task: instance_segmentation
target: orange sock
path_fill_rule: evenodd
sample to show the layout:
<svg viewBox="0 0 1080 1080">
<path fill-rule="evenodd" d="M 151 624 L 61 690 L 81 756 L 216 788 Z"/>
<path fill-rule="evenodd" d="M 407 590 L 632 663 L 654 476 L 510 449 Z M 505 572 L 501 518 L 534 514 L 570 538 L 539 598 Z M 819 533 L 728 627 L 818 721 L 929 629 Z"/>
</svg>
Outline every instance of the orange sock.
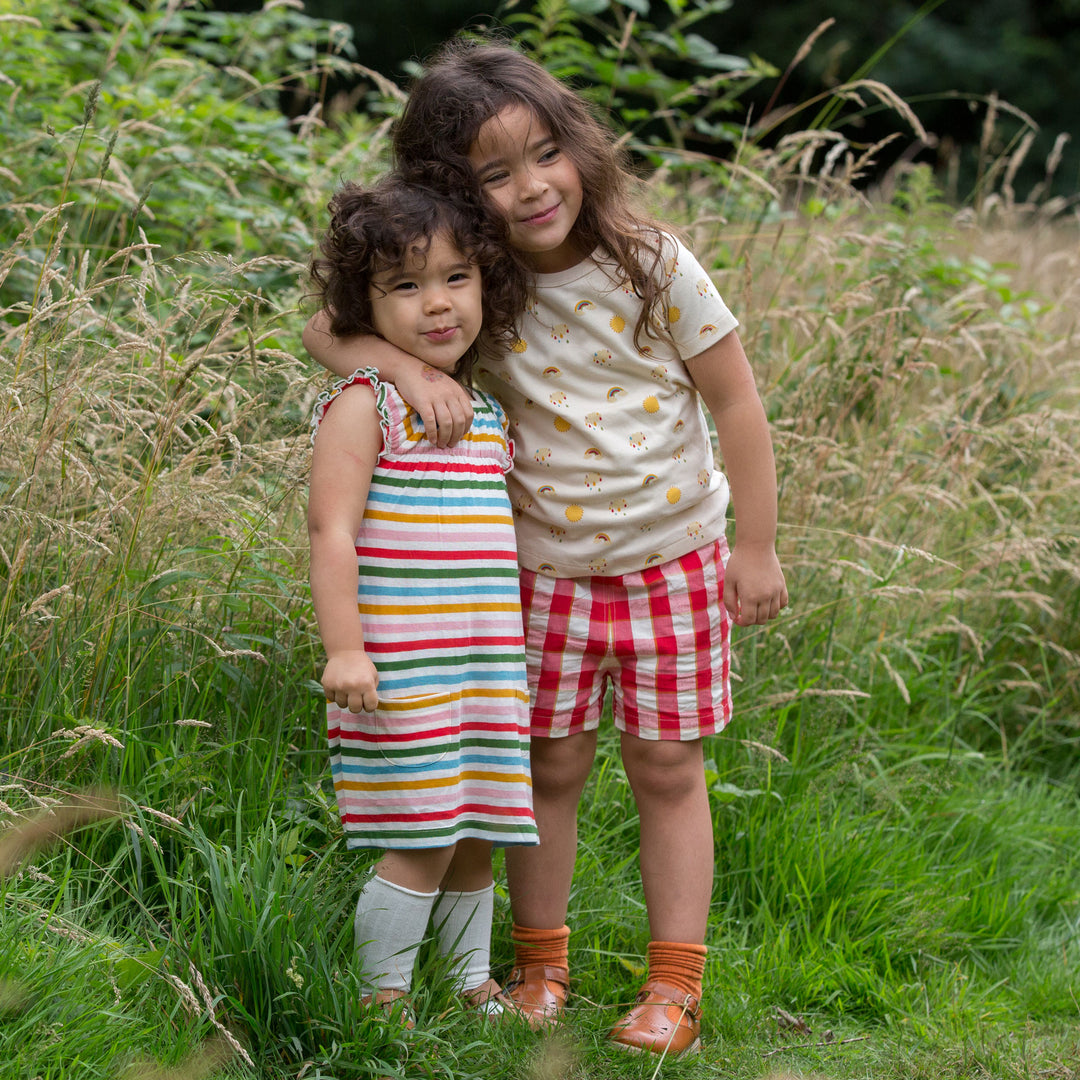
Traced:
<svg viewBox="0 0 1080 1080">
<path fill-rule="evenodd" d="M 568 957 L 569 928 L 565 925 L 555 929 L 540 929 L 520 926 L 515 923 L 512 928 L 511 938 L 514 946 L 516 966 L 521 967 L 528 965 L 542 964 L 561 967 L 565 969 L 569 968 Z"/>
<path fill-rule="evenodd" d="M 707 950 L 705 945 L 671 942 L 653 941 L 648 944 L 648 966 L 649 978 L 662 982 L 691 995 L 700 1001 L 702 994 L 702 981 Z"/>
</svg>

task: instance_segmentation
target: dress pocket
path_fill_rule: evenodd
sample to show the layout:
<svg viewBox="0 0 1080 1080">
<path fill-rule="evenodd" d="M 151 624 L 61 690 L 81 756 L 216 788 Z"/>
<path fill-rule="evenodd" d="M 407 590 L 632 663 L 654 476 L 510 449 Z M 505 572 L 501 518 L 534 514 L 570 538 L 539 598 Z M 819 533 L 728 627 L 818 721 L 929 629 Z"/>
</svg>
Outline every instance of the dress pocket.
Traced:
<svg viewBox="0 0 1080 1080">
<path fill-rule="evenodd" d="M 456 758 L 460 737 L 459 699 L 454 695 L 440 694 L 386 699 L 381 697 L 377 709 L 368 716 L 382 759 L 396 768 L 411 770 L 431 768 L 449 758 Z"/>
</svg>

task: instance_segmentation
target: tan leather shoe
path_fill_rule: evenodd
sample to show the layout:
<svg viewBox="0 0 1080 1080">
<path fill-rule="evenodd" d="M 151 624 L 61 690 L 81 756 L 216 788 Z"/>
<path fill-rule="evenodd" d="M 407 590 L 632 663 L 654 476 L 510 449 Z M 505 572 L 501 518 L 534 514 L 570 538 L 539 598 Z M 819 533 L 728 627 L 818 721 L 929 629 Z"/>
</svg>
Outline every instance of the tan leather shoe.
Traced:
<svg viewBox="0 0 1080 1080">
<path fill-rule="evenodd" d="M 620 1048 L 635 1052 L 665 1053 L 673 1057 L 697 1053 L 701 1049 L 700 1032 L 701 1011 L 698 999 L 682 991 L 654 980 L 648 980 L 637 996 L 635 1007 L 614 1026 L 608 1037 Z"/>
<path fill-rule="evenodd" d="M 531 1027 L 537 1029 L 553 1026 L 558 1023 L 566 1002 L 569 990 L 569 975 L 566 967 L 541 964 L 533 964 L 514 968 L 504 985 L 504 994 L 512 1001 Z"/>
<path fill-rule="evenodd" d="M 490 978 L 479 986 L 463 992 L 461 998 L 467 1010 L 479 1013 L 486 1019 L 495 1022 L 511 1019 L 526 1019 L 518 1005 L 503 990 L 495 980 Z"/>
<path fill-rule="evenodd" d="M 379 989 L 373 994 L 361 996 L 361 1005 L 365 1007 L 374 1006 L 380 1010 L 388 1020 L 397 1020 L 405 1030 L 413 1030 L 415 1026 L 410 999 L 407 992 L 399 989 Z"/>
</svg>

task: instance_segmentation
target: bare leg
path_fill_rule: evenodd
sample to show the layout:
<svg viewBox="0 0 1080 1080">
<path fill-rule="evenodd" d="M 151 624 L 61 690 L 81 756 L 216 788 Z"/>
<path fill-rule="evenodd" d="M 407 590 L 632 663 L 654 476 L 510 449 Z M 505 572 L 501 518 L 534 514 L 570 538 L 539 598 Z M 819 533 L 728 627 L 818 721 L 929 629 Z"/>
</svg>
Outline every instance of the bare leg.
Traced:
<svg viewBox="0 0 1080 1080">
<path fill-rule="evenodd" d="M 596 731 L 591 731 L 560 738 L 532 738 L 531 761 L 534 809 L 540 837 L 540 846 L 508 848 L 506 854 L 507 875 L 513 919 L 518 925 L 541 929 L 555 929 L 565 925 L 577 848 L 577 817 L 579 800 L 591 769 L 596 747 Z"/>
<path fill-rule="evenodd" d="M 712 889 L 714 861 L 712 820 L 705 780 L 701 740 L 689 742 L 649 741 L 625 734 L 622 738 L 622 760 L 636 800 L 640 822 L 640 868 L 652 940 L 698 944 L 704 943 Z"/>
<path fill-rule="evenodd" d="M 491 845 L 489 841 L 473 838 L 459 840 L 450 864 L 439 886 L 442 890 L 457 892 L 469 892 L 481 889 L 492 884 Z"/>
<path fill-rule="evenodd" d="M 417 892 L 430 893 L 439 889 L 455 855 L 455 845 L 441 848 L 390 850 L 376 864 L 377 876 L 389 882 Z"/>
</svg>

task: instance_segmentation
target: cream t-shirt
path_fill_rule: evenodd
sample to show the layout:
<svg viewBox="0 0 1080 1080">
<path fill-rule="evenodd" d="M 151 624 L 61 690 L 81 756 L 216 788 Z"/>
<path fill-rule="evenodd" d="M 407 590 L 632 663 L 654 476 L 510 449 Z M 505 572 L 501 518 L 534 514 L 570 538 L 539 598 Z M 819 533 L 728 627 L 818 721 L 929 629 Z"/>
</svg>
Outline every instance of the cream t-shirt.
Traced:
<svg viewBox="0 0 1080 1080">
<path fill-rule="evenodd" d="M 561 273 L 538 275 L 534 301 L 520 323 L 520 341 L 501 358 L 483 361 L 478 372 L 509 413 L 516 463 L 507 478 L 516 519 L 519 560 L 525 568 L 560 577 L 626 574 L 675 558 L 723 535 L 728 498 L 727 480 L 715 465 L 712 441 L 699 398 L 683 361 L 698 355 L 739 325 L 697 259 L 675 237 L 665 237 L 666 325 L 672 339 L 643 337 L 644 355 L 633 346 L 633 334 L 641 302 L 628 285 L 618 283 L 615 266 L 598 254 Z"/>
</svg>

